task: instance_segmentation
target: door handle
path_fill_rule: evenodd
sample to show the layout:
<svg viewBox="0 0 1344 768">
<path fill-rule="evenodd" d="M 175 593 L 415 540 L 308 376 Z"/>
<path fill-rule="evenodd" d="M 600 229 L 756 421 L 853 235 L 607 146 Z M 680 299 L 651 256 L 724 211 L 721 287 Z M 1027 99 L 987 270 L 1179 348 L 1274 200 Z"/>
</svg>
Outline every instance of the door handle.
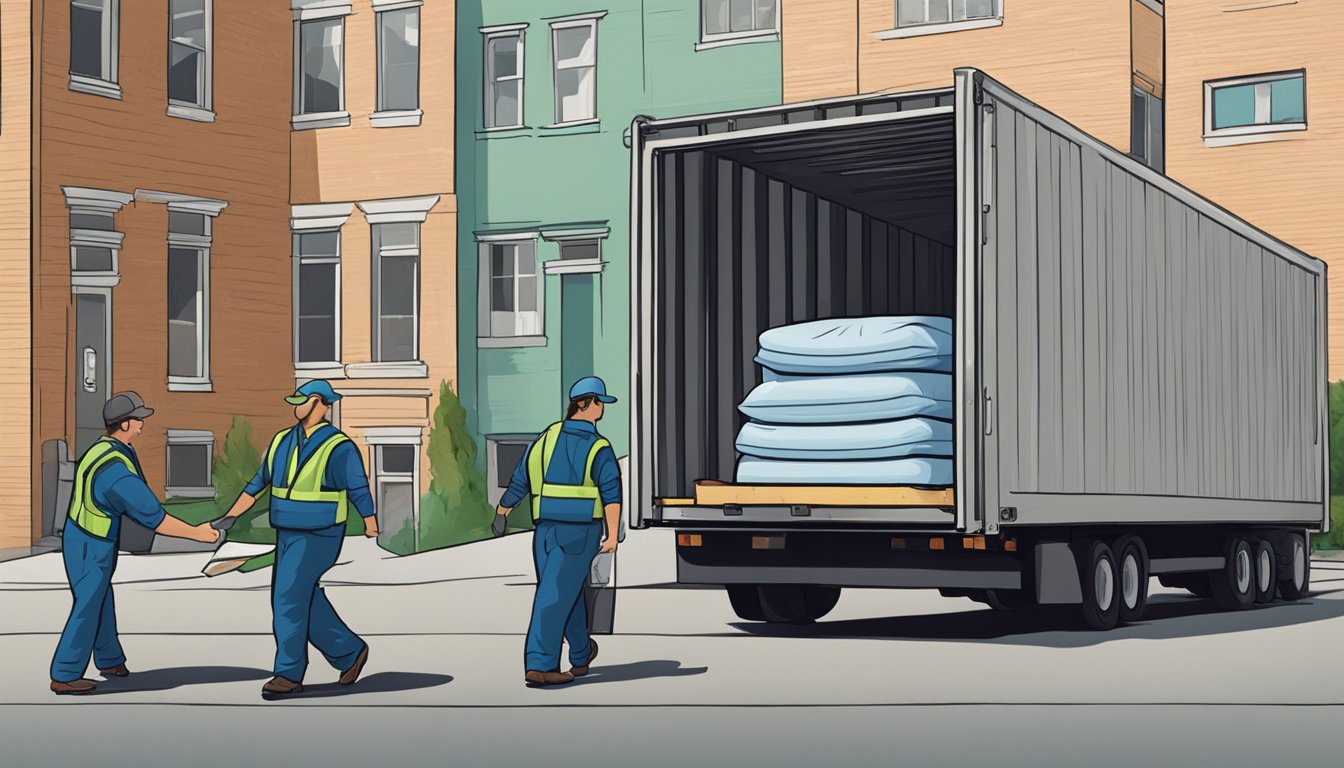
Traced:
<svg viewBox="0 0 1344 768">
<path fill-rule="evenodd" d="M 95 349 L 91 347 L 85 347 L 83 350 L 83 387 L 86 393 L 97 393 L 97 353 Z"/>
<path fill-rule="evenodd" d="M 987 387 L 984 391 L 984 417 L 985 429 L 984 434 L 987 436 L 991 435 L 993 430 L 993 400 L 989 393 Z"/>
</svg>

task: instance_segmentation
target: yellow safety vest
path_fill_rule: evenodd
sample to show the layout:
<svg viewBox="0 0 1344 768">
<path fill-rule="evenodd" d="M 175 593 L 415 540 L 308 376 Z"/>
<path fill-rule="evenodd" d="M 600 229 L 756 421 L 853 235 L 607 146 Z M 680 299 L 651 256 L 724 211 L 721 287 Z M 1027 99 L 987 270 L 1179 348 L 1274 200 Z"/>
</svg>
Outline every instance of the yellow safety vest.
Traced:
<svg viewBox="0 0 1344 768">
<path fill-rule="evenodd" d="M 325 439 L 300 469 L 299 464 L 299 449 L 297 441 L 290 452 L 287 467 L 276 466 L 276 458 L 280 444 L 297 426 L 282 431 L 274 437 L 266 454 L 265 461 L 270 470 L 272 502 L 271 506 L 272 524 L 276 522 L 277 514 L 282 516 L 286 513 L 302 512 L 304 507 L 314 504 L 332 503 L 336 504 L 334 519 L 322 522 L 329 525 L 344 524 L 348 517 L 348 495 L 345 490 L 333 491 L 322 491 L 322 484 L 328 462 L 334 450 L 350 438 L 339 431 Z"/>
<path fill-rule="evenodd" d="M 120 460 L 136 477 L 140 476 L 133 461 L 117 449 L 117 442 L 112 438 L 104 437 L 97 441 L 81 458 L 77 468 L 69 512 L 69 519 L 85 532 L 100 538 L 109 538 L 112 521 L 111 516 L 96 507 L 93 499 L 92 484 L 95 475 L 100 468 Z"/>
<path fill-rule="evenodd" d="M 558 484 L 545 482 L 545 477 L 565 422 L 559 422 L 549 427 L 532 445 L 528 458 L 528 473 L 533 499 L 532 514 L 535 521 L 540 515 L 540 500 L 544 498 L 569 499 L 592 499 L 594 504 L 594 519 L 600 519 L 605 515 L 597 485 L 592 478 L 592 468 L 598 452 L 605 447 L 610 447 L 609 441 L 600 437 L 593 445 L 588 454 L 581 485 Z"/>
</svg>

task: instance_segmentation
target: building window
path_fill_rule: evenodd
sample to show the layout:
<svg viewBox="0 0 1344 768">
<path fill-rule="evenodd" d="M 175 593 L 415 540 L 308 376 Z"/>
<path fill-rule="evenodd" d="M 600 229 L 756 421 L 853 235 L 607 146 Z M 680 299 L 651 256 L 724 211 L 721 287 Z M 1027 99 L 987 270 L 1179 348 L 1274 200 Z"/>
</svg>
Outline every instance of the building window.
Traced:
<svg viewBox="0 0 1344 768">
<path fill-rule="evenodd" d="M 701 0 L 702 42 L 721 41 L 765 36 L 773 37 L 778 35 L 779 0 Z"/>
<path fill-rule="evenodd" d="M 523 126 L 524 69 L 524 31 L 520 28 L 486 33 L 484 44 L 485 52 L 484 124 L 487 129 L 511 128 Z"/>
<path fill-rule="evenodd" d="M 420 7 L 411 7 L 377 12 L 378 79 L 377 108 L 379 112 L 397 112 L 419 110 L 419 51 Z"/>
<path fill-rule="evenodd" d="M 170 30 L 168 78 L 169 114 L 197 119 L 210 118 L 206 113 L 211 109 L 211 22 L 212 5 L 210 0 L 170 0 Z"/>
<path fill-rule="evenodd" d="M 555 125 L 596 120 L 597 38 L 597 19 L 589 19 L 560 21 L 552 24 L 552 34 L 555 98 Z"/>
<path fill-rule="evenodd" d="M 212 468 L 214 452 L 214 437 L 210 431 L 169 429 L 167 433 L 166 452 L 166 479 L 165 496 L 181 498 L 213 498 L 215 494 L 212 477 Z"/>
<path fill-rule="evenodd" d="M 418 500 L 420 452 L 420 429 L 416 427 L 376 427 L 364 429 L 366 442 L 370 445 L 372 456 L 372 483 L 379 529 L 379 544 L 390 551 L 407 555 L 419 548 L 419 517 Z"/>
<path fill-rule="evenodd" d="M 349 115 L 345 112 L 343 71 L 344 59 L 344 14 L 349 12 L 349 6 L 320 7 L 313 10 L 296 9 L 295 54 L 294 115 L 292 126 L 297 129 L 332 127 L 349 124 Z"/>
<path fill-rule="evenodd" d="M 94 276 L 115 276 L 118 272 L 117 259 L 123 235 L 114 231 L 114 214 L 93 212 L 77 213 L 72 211 L 70 215 L 71 269 L 81 277 Z"/>
<path fill-rule="evenodd" d="M 542 313 L 544 283 L 539 279 L 535 239 L 481 242 L 481 327 L 485 337 L 496 338 L 543 336 Z"/>
<path fill-rule="evenodd" d="M 118 28 L 119 0 L 72 0 L 70 7 L 71 52 L 70 57 L 70 89 L 115 98 L 122 97 L 117 81 L 119 36 Z"/>
<path fill-rule="evenodd" d="M 1131 155 L 1160 172 L 1164 172 L 1164 101 L 1139 88 L 1132 88 L 1131 138 Z"/>
<path fill-rule="evenodd" d="M 896 0 L 894 29 L 879 33 L 879 38 L 889 39 L 982 28 L 1001 25 L 1003 16 L 1003 0 Z"/>
<path fill-rule="evenodd" d="M 173 210 L 170 205 L 167 276 L 168 298 L 168 374 L 170 389 L 209 387 L 209 258 L 211 235 L 211 218 L 200 213 Z"/>
<path fill-rule="evenodd" d="M 1305 72 L 1299 72 L 1205 82 L 1205 138 L 1243 137 L 1279 133 L 1306 129 Z"/>
<path fill-rule="evenodd" d="M 373 252 L 373 302 L 372 361 L 377 362 L 408 362 L 418 360 L 419 243 L 420 225 L 414 222 L 374 224 L 372 228 Z"/>
<path fill-rule="evenodd" d="M 493 507 L 499 503 L 509 485 L 513 473 L 518 465 L 526 456 L 529 447 L 536 436 L 520 435 L 508 436 L 487 437 L 487 443 L 489 452 L 487 461 L 489 487 L 488 500 Z"/>
<path fill-rule="evenodd" d="M 296 367 L 311 367 L 315 364 L 326 366 L 339 366 L 340 350 L 340 230 L 298 232 L 294 235 L 295 281 L 295 300 L 294 337 Z"/>
</svg>

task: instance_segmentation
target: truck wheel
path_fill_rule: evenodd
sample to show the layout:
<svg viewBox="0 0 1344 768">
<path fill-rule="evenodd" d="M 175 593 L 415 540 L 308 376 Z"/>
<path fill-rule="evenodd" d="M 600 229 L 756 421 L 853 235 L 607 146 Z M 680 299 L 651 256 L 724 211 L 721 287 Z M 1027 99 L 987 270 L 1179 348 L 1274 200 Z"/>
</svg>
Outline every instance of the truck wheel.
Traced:
<svg viewBox="0 0 1344 768">
<path fill-rule="evenodd" d="M 1094 630 L 1110 630 L 1116 626 L 1119 616 L 1119 599 L 1117 585 L 1118 580 L 1115 558 L 1111 549 L 1104 541 L 1086 540 L 1078 544 L 1080 580 L 1082 591 L 1082 616 L 1087 627 Z"/>
<path fill-rule="evenodd" d="M 821 618 L 832 610 L 838 601 L 841 592 L 840 588 L 823 586 L 761 585 L 759 589 L 760 603 L 766 621 L 772 623 L 807 623 Z"/>
<path fill-rule="evenodd" d="M 1149 563 L 1145 545 L 1140 538 L 1132 536 L 1123 536 L 1115 543 L 1114 552 L 1118 553 L 1119 620 L 1126 623 L 1136 622 L 1140 620 L 1146 608 L 1149 583 Z"/>
<path fill-rule="evenodd" d="M 743 620 L 760 622 L 766 620 L 761 604 L 760 594 L 756 585 L 747 585 L 733 584 L 725 587 L 732 607 L 736 615 Z"/>
<path fill-rule="evenodd" d="M 1267 539 L 1260 539 L 1255 544 L 1255 590 L 1254 601 L 1258 604 L 1268 604 L 1274 600 L 1278 582 L 1276 556 L 1271 542 Z"/>
<path fill-rule="evenodd" d="M 1293 534 L 1289 547 L 1288 566 L 1280 570 L 1278 588 L 1280 597 L 1288 601 L 1295 601 L 1306 597 L 1309 591 L 1310 571 L 1310 559 L 1307 553 L 1303 537 Z"/>
<path fill-rule="evenodd" d="M 1235 534 L 1229 537 L 1223 549 L 1225 564 L 1221 570 L 1210 572 L 1209 577 L 1213 599 L 1221 610 L 1241 610 L 1253 605 L 1255 598 L 1254 550 L 1246 537 L 1240 534 Z"/>
</svg>

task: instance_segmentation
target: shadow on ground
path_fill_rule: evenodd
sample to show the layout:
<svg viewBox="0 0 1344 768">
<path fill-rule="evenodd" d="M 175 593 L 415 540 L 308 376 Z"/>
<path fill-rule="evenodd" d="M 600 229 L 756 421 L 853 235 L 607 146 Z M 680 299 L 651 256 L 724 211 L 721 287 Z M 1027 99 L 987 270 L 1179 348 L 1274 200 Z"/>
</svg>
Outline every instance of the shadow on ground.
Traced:
<svg viewBox="0 0 1344 768">
<path fill-rule="evenodd" d="M 305 686 L 303 693 L 295 699 L 332 698 L 366 694 L 391 693 L 426 689 L 448 684 L 455 679 L 449 675 L 408 672 L 383 672 L 364 677 L 352 685 L 344 685 L 333 683 Z"/>
<path fill-rule="evenodd" d="M 750 636 L 801 638 L 920 640 L 978 642 L 1059 648 L 1083 648 L 1117 640 L 1190 638 L 1290 626 L 1344 617 L 1344 600 L 1311 599 L 1292 603 L 1278 602 L 1241 611 L 1223 612 L 1210 600 L 1172 595 L 1153 596 L 1142 622 L 1118 627 L 1110 631 L 1092 631 L 1082 627 L 1076 606 L 1042 607 L 1011 612 L 998 612 L 989 609 L 921 615 L 833 621 L 798 625 L 737 622 L 730 625 Z M 1319 599 L 1330 592 L 1318 592 L 1313 596 Z"/>
<path fill-rule="evenodd" d="M 99 682 L 95 695 L 166 691 L 188 686 L 265 680 L 271 677 L 271 671 L 255 668 L 220 666 L 202 666 L 198 667 L 180 667 L 137 671 L 127 678 L 109 678 Z"/>
<path fill-rule="evenodd" d="M 638 662 L 623 664 L 593 666 L 589 675 L 577 679 L 573 684 L 559 688 L 601 683 L 626 682 L 659 678 L 670 678 L 703 675 L 708 671 L 708 667 L 683 667 L 679 661 L 671 660 L 647 660 Z"/>
</svg>

